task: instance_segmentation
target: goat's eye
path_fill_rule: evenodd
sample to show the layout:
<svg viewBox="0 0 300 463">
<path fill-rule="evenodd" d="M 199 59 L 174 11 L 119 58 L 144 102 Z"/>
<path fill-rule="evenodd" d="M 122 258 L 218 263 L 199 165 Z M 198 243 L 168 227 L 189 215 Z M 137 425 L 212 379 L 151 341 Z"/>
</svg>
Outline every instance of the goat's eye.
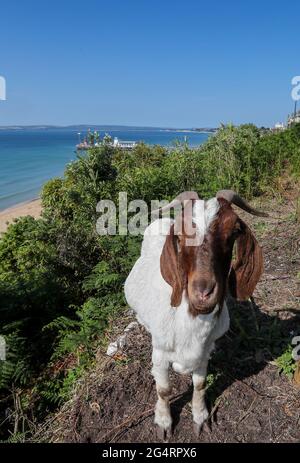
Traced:
<svg viewBox="0 0 300 463">
<path fill-rule="evenodd" d="M 232 232 L 232 236 L 235 237 L 236 237 L 241 234 L 241 231 L 242 233 L 241 227 L 239 223 L 237 223 L 234 228 Z"/>
<path fill-rule="evenodd" d="M 177 236 L 178 243 L 181 244 L 183 243 L 184 239 L 183 235 L 179 234 Z"/>
</svg>

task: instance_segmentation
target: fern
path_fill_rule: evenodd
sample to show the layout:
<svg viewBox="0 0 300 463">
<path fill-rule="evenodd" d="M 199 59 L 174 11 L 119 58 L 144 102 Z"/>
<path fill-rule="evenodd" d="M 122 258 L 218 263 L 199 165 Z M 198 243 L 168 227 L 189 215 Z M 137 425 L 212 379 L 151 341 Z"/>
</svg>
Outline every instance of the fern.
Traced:
<svg viewBox="0 0 300 463">
<path fill-rule="evenodd" d="M 32 372 L 29 366 L 29 357 L 26 353 L 26 339 L 19 334 L 21 333 L 17 330 L 8 335 L 4 336 L 6 341 L 6 360 L 0 362 L 0 389 L 10 388 L 11 383 L 16 381 L 21 384 L 25 384 L 29 379 Z"/>
<path fill-rule="evenodd" d="M 94 268 L 91 274 L 84 279 L 83 286 L 83 290 L 87 292 L 93 290 L 97 291 L 97 290 L 114 288 L 121 282 L 120 275 L 111 271 L 109 263 L 104 261 L 100 261 Z"/>
</svg>

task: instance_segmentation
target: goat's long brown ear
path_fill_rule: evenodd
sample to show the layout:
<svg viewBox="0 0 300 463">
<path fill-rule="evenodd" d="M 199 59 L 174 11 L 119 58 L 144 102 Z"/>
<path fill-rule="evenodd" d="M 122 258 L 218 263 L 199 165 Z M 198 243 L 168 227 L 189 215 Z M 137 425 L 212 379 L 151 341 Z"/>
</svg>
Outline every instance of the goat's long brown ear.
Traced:
<svg viewBox="0 0 300 463">
<path fill-rule="evenodd" d="M 184 287 L 184 283 L 183 274 L 179 264 L 178 247 L 177 242 L 177 238 L 174 232 L 174 225 L 172 225 L 170 229 L 170 233 L 167 235 L 160 259 L 160 265 L 161 273 L 164 279 L 172 288 L 171 303 L 172 307 L 177 307 L 180 305 L 182 298 L 182 294 Z"/>
<path fill-rule="evenodd" d="M 242 232 L 236 241 L 237 246 L 236 259 L 232 267 L 229 277 L 229 288 L 232 295 L 239 300 L 247 300 L 253 293 L 263 271 L 263 255 L 262 250 L 248 226 L 241 220 L 240 220 Z"/>
</svg>

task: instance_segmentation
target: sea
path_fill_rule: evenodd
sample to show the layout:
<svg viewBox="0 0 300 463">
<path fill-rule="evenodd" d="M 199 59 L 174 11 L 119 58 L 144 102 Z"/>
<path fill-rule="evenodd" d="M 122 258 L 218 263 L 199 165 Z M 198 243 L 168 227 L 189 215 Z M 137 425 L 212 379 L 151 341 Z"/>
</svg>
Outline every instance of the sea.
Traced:
<svg viewBox="0 0 300 463">
<path fill-rule="evenodd" d="M 88 130 L 82 130 L 74 128 L 28 128 L 0 129 L 0 211 L 20 203 L 26 202 L 39 197 L 42 186 L 49 179 L 62 176 L 66 165 L 77 157 L 76 146 L 86 134 Z M 201 145 L 211 134 L 192 131 L 178 131 L 163 129 L 123 129 L 98 130 L 101 138 L 106 132 L 122 141 L 141 141 L 151 145 L 158 144 L 166 146 L 172 146 L 178 141 L 186 141 L 191 146 Z M 97 127 L 90 127 L 96 130 Z"/>
</svg>

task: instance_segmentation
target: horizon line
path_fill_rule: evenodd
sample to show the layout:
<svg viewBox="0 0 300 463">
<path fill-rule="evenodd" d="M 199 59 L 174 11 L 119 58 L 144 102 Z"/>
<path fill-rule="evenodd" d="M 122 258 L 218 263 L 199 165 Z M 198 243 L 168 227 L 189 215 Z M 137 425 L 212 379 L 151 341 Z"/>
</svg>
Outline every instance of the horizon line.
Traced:
<svg viewBox="0 0 300 463">
<path fill-rule="evenodd" d="M 105 128 L 114 127 L 135 128 L 148 129 L 157 129 L 186 130 L 209 129 L 216 129 L 216 126 L 203 126 L 183 127 L 161 126 L 151 126 L 137 125 L 115 124 L 85 124 L 82 123 L 78 124 L 69 124 L 65 125 L 55 124 L 18 124 L 0 125 L 0 129 L 7 128 L 33 128 L 31 127 L 40 128 L 60 128 L 83 127 L 91 128 L 96 127 L 101 127 Z"/>
</svg>

